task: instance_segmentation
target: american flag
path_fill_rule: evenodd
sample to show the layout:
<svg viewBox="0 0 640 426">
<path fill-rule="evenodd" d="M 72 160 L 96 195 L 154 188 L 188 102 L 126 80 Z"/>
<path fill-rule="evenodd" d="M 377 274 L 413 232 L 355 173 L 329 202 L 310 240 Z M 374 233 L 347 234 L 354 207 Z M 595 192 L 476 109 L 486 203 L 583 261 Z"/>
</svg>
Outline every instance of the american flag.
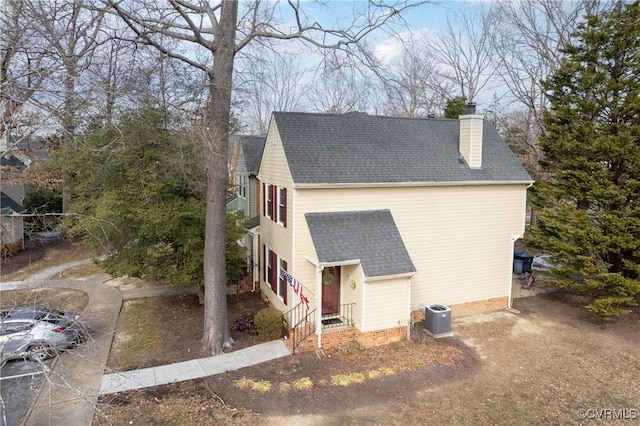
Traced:
<svg viewBox="0 0 640 426">
<path fill-rule="evenodd" d="M 311 309 L 310 308 L 308 299 L 303 293 L 303 287 L 301 283 L 285 270 L 281 268 L 281 272 L 283 277 L 293 289 L 294 293 L 299 296 L 301 302 L 305 304 L 307 310 Z"/>
</svg>

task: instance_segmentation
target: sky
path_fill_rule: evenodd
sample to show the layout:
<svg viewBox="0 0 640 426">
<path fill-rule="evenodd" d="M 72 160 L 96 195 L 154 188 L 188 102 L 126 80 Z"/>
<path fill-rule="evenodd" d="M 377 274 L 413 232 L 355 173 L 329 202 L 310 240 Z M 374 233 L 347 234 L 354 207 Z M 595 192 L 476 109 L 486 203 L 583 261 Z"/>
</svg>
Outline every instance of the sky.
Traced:
<svg viewBox="0 0 640 426">
<path fill-rule="evenodd" d="M 472 8 L 485 6 L 489 1 L 474 0 L 470 1 L 456 0 L 431 0 L 427 3 L 410 8 L 402 13 L 399 22 L 387 31 L 377 31 L 373 41 L 376 53 L 383 62 L 391 61 L 396 54 L 400 52 L 398 36 L 406 39 L 413 38 L 427 37 L 430 33 L 442 31 L 446 28 L 447 17 L 455 18 L 456 13 Z M 300 0 L 301 9 L 304 13 L 308 23 L 319 22 L 324 28 L 337 27 L 345 27 L 352 22 L 353 16 L 366 11 L 369 2 L 365 0 L 355 0 L 351 1 L 339 0 Z M 276 0 L 274 4 L 277 14 L 290 22 L 293 29 L 294 17 L 286 0 Z M 387 0 L 382 3 L 389 4 L 394 3 L 394 0 Z"/>
</svg>

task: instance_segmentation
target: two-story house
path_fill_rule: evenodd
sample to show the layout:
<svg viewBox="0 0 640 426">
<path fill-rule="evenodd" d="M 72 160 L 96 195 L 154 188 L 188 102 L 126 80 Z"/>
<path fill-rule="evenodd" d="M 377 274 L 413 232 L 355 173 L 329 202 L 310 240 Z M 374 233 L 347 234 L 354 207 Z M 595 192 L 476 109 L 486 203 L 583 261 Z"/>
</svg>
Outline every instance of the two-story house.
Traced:
<svg viewBox="0 0 640 426">
<path fill-rule="evenodd" d="M 6 156 L 0 156 L 0 251 L 2 255 L 9 253 L 15 253 L 24 250 L 24 225 L 23 218 L 20 214 L 25 210 L 22 205 L 24 198 L 24 185 L 21 178 L 25 165 L 21 160 L 14 156 L 10 155 Z"/>
<path fill-rule="evenodd" d="M 259 247 L 259 228 L 260 222 L 259 195 L 257 175 L 265 144 L 266 136 L 232 135 L 229 139 L 229 177 L 232 193 L 227 202 L 227 211 L 242 211 L 251 221 L 246 235 L 242 242 L 246 249 L 246 257 L 251 270 L 251 281 L 257 284 L 259 277 L 258 261 Z"/>
<path fill-rule="evenodd" d="M 460 120 L 384 117 L 355 112 L 343 115 L 275 112 L 270 123 L 259 173 L 262 191 L 260 236 L 261 289 L 272 305 L 283 312 L 290 328 L 310 330 L 315 345 L 326 348 L 354 338 L 366 346 L 407 338 L 410 323 L 424 317 L 424 307 L 433 304 L 449 305 L 453 317 L 510 307 L 514 242 L 524 235 L 526 194 L 531 178 L 492 126 L 471 108 Z"/>
</svg>

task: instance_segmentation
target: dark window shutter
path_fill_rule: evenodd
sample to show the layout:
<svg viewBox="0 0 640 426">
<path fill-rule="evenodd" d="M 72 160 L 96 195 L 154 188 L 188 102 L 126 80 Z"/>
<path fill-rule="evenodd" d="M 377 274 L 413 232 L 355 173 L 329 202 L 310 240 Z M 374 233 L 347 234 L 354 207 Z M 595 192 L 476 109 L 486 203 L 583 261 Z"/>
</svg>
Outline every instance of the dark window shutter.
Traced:
<svg viewBox="0 0 640 426">
<path fill-rule="evenodd" d="M 287 283 L 285 279 L 284 289 L 283 300 L 285 305 L 289 304 L 287 303 L 288 287 L 288 281 Z M 286 261 L 283 261 L 283 269 L 286 271 L 288 271 L 288 266 Z"/>
<path fill-rule="evenodd" d="M 276 220 L 277 222 L 277 208 L 278 202 L 276 198 L 277 196 L 277 188 L 275 185 L 271 185 L 271 201 L 272 199 L 271 208 L 271 216 L 272 220 Z"/>
<path fill-rule="evenodd" d="M 272 291 L 277 295 L 278 275 L 279 275 L 277 271 L 278 269 L 277 260 L 277 256 L 275 252 L 271 251 L 270 250 L 271 268 L 271 274 L 270 278 L 271 286 Z"/>
<path fill-rule="evenodd" d="M 283 198 L 284 210 L 282 219 L 283 225 L 286 229 L 287 225 L 287 188 L 284 188 L 282 189 L 283 193 Z"/>
<path fill-rule="evenodd" d="M 266 189 L 266 185 L 263 181 L 262 186 L 262 212 L 263 216 L 266 216 L 266 206 L 267 200 L 266 202 L 267 196 Z"/>
<path fill-rule="evenodd" d="M 267 277 L 267 252 L 266 245 L 263 245 L 263 253 L 262 272 L 262 278 L 265 283 L 267 283 L 268 282 Z"/>
</svg>

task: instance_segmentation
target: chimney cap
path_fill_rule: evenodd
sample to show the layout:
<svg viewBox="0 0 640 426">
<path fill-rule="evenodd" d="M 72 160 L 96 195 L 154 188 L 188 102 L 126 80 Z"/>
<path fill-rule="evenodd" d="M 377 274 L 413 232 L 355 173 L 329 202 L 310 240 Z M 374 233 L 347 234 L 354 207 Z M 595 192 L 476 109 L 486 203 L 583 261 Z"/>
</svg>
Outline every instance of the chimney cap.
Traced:
<svg viewBox="0 0 640 426">
<path fill-rule="evenodd" d="M 474 102 L 469 102 L 467 105 L 467 113 L 470 114 L 476 114 L 476 103 Z"/>
</svg>

